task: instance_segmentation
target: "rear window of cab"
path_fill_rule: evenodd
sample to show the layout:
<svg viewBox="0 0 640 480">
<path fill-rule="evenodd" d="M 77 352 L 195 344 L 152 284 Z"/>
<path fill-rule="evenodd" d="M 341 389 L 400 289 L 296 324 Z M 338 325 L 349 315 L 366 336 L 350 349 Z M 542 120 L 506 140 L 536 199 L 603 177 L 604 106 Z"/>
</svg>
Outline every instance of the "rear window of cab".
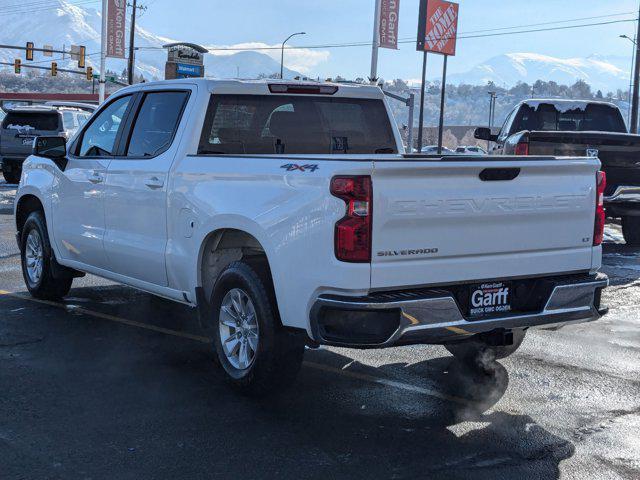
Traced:
<svg viewBox="0 0 640 480">
<path fill-rule="evenodd" d="M 198 153 L 203 154 L 360 154 L 397 153 L 397 148 L 391 124 L 383 101 L 375 99 L 344 98 L 304 95 L 212 95 L 200 140 Z"/>
<path fill-rule="evenodd" d="M 2 123 L 2 129 L 11 130 L 17 130 L 27 132 L 31 130 L 38 131 L 55 131 L 59 129 L 60 123 L 60 115 L 55 112 L 8 112 Z"/>
</svg>

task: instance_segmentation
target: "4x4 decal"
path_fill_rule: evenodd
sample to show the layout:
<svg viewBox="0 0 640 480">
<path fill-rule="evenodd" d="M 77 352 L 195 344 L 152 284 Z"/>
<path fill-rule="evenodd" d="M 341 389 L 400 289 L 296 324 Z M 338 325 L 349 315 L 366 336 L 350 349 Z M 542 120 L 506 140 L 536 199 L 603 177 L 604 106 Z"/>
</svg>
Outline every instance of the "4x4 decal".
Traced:
<svg viewBox="0 0 640 480">
<path fill-rule="evenodd" d="M 293 171 L 300 170 L 301 172 L 312 171 L 310 172 L 314 172 L 320 167 L 316 164 L 307 164 L 303 165 L 295 164 L 286 164 L 279 167 L 285 169 L 288 171 Z"/>
</svg>

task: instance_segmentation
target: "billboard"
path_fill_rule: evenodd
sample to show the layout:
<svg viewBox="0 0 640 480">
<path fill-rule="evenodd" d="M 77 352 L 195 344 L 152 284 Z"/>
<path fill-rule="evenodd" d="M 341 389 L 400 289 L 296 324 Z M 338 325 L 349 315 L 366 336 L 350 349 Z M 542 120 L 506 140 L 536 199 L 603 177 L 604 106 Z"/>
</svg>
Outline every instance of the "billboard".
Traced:
<svg viewBox="0 0 640 480">
<path fill-rule="evenodd" d="M 421 0 L 420 7 L 417 41 L 417 50 L 421 51 L 437 53 L 447 55 L 455 55 L 456 47 L 459 6 L 458 4 L 442 0 Z"/>
<path fill-rule="evenodd" d="M 379 45 L 381 48 L 398 49 L 398 26 L 399 6 L 400 0 L 381 0 L 379 26 Z"/>
<path fill-rule="evenodd" d="M 107 7 L 107 47 L 106 56 L 114 58 L 125 58 L 125 32 L 126 6 L 126 0 L 108 0 Z"/>
</svg>

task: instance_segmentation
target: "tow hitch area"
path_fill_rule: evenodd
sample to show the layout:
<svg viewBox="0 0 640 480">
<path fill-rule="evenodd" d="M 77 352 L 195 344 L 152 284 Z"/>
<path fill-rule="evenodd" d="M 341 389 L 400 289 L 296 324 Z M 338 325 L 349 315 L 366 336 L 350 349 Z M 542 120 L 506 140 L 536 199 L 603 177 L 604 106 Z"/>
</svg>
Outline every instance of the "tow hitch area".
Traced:
<svg viewBox="0 0 640 480">
<path fill-rule="evenodd" d="M 488 345 L 493 347 L 504 346 L 508 346 L 513 345 L 514 339 L 513 333 L 511 330 L 499 329 L 498 329 L 478 335 L 478 338 Z"/>
</svg>

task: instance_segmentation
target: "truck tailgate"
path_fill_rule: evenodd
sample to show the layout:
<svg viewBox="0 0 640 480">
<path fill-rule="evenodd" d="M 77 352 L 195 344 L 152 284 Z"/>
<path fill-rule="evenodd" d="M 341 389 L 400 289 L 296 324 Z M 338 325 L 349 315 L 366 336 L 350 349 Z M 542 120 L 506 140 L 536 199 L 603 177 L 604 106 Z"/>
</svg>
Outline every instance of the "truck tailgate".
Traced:
<svg viewBox="0 0 640 480">
<path fill-rule="evenodd" d="M 498 161 L 485 159 L 445 159 L 438 161 L 378 161 L 374 163 L 373 182 L 374 203 L 373 208 L 371 288 L 391 288 L 582 271 L 592 268 L 592 257 L 596 194 L 596 173 L 600 167 L 597 159 L 579 158 L 550 159 L 531 157 L 504 157 Z"/>
</svg>

